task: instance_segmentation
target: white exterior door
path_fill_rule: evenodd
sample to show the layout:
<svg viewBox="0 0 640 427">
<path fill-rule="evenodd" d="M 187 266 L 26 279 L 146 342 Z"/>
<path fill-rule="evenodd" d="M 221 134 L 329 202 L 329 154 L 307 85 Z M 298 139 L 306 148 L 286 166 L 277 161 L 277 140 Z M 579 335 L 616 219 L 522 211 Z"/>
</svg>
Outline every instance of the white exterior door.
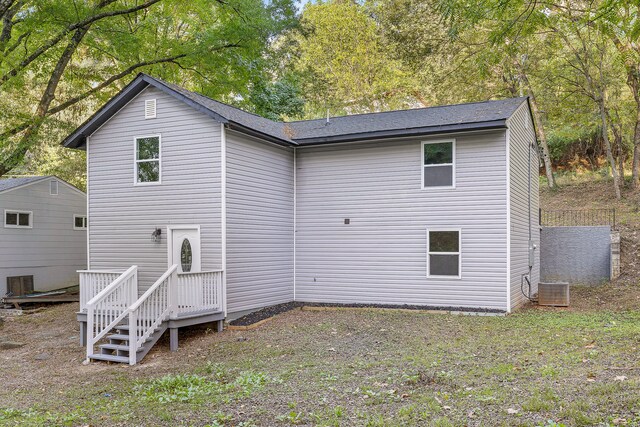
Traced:
<svg viewBox="0 0 640 427">
<path fill-rule="evenodd" d="M 200 229 L 196 227 L 190 228 L 184 228 L 174 228 L 170 229 L 171 237 L 171 247 L 169 251 L 169 265 L 178 264 L 177 273 L 193 273 L 201 271 L 200 233 Z"/>
</svg>

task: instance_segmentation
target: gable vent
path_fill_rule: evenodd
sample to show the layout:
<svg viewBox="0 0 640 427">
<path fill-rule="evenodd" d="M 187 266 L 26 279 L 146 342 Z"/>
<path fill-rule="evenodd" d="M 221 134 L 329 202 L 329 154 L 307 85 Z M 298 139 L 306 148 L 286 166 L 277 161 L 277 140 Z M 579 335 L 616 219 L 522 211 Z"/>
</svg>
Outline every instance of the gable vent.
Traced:
<svg viewBox="0 0 640 427">
<path fill-rule="evenodd" d="M 51 180 L 50 183 L 50 195 L 58 195 L 58 181 L 56 180 Z"/>
<path fill-rule="evenodd" d="M 145 100 L 145 119 L 157 118 L 156 117 L 156 99 L 152 99 L 148 100 Z"/>
</svg>

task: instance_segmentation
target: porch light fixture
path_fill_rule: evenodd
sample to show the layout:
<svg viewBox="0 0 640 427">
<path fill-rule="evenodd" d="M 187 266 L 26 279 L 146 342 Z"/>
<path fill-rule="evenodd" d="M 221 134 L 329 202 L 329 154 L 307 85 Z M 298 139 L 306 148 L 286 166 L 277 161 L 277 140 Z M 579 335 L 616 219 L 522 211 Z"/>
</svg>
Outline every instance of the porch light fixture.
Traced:
<svg viewBox="0 0 640 427">
<path fill-rule="evenodd" d="M 157 228 L 152 232 L 151 237 L 152 242 L 153 242 L 157 243 L 161 241 L 161 235 L 162 231 L 161 228 Z"/>
</svg>

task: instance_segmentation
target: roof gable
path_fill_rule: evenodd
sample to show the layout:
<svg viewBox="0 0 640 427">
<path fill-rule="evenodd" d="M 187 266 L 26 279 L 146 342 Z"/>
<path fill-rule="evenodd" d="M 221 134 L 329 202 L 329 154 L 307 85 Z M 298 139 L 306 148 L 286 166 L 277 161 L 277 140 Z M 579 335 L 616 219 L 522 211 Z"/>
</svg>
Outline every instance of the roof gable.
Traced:
<svg viewBox="0 0 640 427">
<path fill-rule="evenodd" d="M 50 179 L 54 179 L 58 181 L 58 182 L 83 195 L 86 195 L 83 191 L 70 184 L 64 180 L 57 177 L 53 175 L 48 175 L 44 176 L 30 176 L 11 178 L 4 178 L 0 179 L 0 194 L 11 191 Z"/>
<path fill-rule="evenodd" d="M 360 140 L 364 139 L 420 135 L 489 129 L 506 128 L 506 122 L 528 98 L 514 98 L 502 100 L 365 114 L 350 115 L 326 119 L 289 122 L 278 122 L 256 115 L 144 74 L 139 74 L 136 78 L 61 143 L 65 146 L 72 148 L 85 148 L 87 138 L 129 102 L 150 85 L 176 98 L 203 113 L 235 130 L 263 138 L 279 144 L 292 146 Z"/>
</svg>

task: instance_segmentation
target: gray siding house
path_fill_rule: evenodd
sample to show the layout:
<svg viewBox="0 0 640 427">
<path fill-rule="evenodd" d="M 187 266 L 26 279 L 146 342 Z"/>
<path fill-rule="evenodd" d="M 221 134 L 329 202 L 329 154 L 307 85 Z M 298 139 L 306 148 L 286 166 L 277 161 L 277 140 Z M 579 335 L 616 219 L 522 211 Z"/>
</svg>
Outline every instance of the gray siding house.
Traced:
<svg viewBox="0 0 640 427">
<path fill-rule="evenodd" d="M 162 274 L 176 274 L 176 283 L 196 282 L 198 299 L 206 286 L 203 275 L 219 284 L 219 299 L 212 309 L 228 320 L 259 308 L 289 301 L 413 305 L 510 312 L 526 300 L 520 288 L 531 282 L 533 294 L 539 281 L 538 170 L 535 133 L 527 99 L 523 98 L 285 123 L 270 121 L 142 73 L 62 143 L 67 147 L 86 150 L 88 170 L 88 269 L 87 302 L 129 268 L 136 266 L 136 295 L 155 292 Z"/>
<path fill-rule="evenodd" d="M 0 230 L 0 296 L 26 294 L 35 291 L 48 291 L 78 284 L 78 270 L 86 267 L 87 254 L 86 237 L 86 194 L 55 176 L 37 176 L 0 179 L 0 210 L 3 220 Z"/>
</svg>

